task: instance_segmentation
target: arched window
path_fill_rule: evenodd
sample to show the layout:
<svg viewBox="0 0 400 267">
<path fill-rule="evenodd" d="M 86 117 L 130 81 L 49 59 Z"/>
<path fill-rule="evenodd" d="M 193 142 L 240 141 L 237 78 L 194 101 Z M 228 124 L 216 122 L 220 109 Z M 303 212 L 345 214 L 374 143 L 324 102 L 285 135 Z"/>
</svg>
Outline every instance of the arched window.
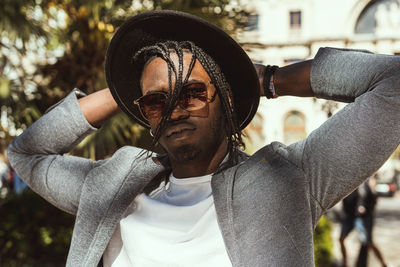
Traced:
<svg viewBox="0 0 400 267">
<path fill-rule="evenodd" d="M 355 34 L 369 34 L 385 35 L 394 33 L 398 35 L 398 30 L 400 27 L 400 5 L 397 0 L 376 0 L 370 2 L 364 9 L 361 13 L 357 21 L 355 28 Z"/>
<path fill-rule="evenodd" d="M 285 116 L 284 123 L 284 143 L 286 144 L 290 144 L 296 142 L 305 138 L 306 137 L 305 124 L 305 117 L 301 112 L 297 111 L 291 111 Z"/>
</svg>

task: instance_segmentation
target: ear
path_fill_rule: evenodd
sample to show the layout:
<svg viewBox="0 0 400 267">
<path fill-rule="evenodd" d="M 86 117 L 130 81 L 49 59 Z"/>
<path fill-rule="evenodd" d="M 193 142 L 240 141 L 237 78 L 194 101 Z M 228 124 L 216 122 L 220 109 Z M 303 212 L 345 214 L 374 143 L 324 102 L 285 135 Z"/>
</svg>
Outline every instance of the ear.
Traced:
<svg viewBox="0 0 400 267">
<path fill-rule="evenodd" d="M 227 93 L 228 97 L 229 105 L 231 109 L 233 109 L 232 102 L 232 98 L 231 93 L 229 90 Z"/>
</svg>

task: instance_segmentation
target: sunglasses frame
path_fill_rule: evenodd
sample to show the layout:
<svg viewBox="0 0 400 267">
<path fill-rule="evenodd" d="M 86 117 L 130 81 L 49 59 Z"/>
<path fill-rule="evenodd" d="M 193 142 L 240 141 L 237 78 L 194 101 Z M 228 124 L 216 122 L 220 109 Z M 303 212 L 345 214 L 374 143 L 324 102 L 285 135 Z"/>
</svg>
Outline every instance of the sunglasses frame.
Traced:
<svg viewBox="0 0 400 267">
<path fill-rule="evenodd" d="M 201 82 L 196 82 L 188 84 L 182 87 L 187 86 L 192 84 L 201 83 L 205 85 L 205 90 L 207 94 L 207 98 L 205 102 L 204 103 L 208 104 L 213 102 L 215 99 L 217 94 L 217 90 L 215 90 L 214 94 L 210 97 L 212 98 L 208 98 L 208 85 L 213 84 L 211 80 L 205 83 Z M 148 122 L 149 120 L 145 114 L 140 105 L 140 100 L 145 97 L 149 95 L 150 94 L 145 94 L 147 95 L 142 95 L 142 96 L 138 98 L 133 101 L 133 104 L 137 105 L 140 112 L 143 118 L 145 118 Z M 168 97 L 168 92 L 162 91 L 157 91 L 157 92 L 153 94 L 157 94 L 156 93 L 162 94 L 166 96 L 166 100 Z M 179 105 L 179 107 L 184 110 L 190 113 L 191 111 L 189 111 L 184 108 L 181 106 L 179 104 L 179 97 L 177 102 L 178 102 L 177 106 Z M 191 110 L 194 111 L 199 110 L 203 108 L 204 107 L 195 110 Z M 183 90 L 185 89 L 183 88 L 182 88 Z"/>
</svg>

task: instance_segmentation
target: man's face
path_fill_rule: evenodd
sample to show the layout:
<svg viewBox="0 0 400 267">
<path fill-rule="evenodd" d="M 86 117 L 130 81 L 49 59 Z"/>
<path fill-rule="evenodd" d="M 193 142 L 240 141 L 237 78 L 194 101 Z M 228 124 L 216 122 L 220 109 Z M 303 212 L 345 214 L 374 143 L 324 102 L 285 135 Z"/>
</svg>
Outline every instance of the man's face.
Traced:
<svg viewBox="0 0 400 267">
<path fill-rule="evenodd" d="M 208 109 L 207 107 L 199 111 L 190 112 L 182 109 L 179 105 L 175 107 L 167 124 L 160 137 L 159 142 L 166 151 L 172 160 L 183 162 L 203 159 L 215 154 L 221 143 L 226 140 L 219 96 L 217 95 L 214 101 L 208 104 Z M 168 71 L 167 63 L 162 58 L 155 58 L 144 68 L 142 76 L 142 91 L 143 95 L 149 94 L 153 91 L 163 91 L 168 92 L 169 88 Z M 214 85 L 209 83 L 211 80 L 208 74 L 197 59 L 194 67 L 186 84 L 197 83 L 204 83 L 207 88 L 208 99 L 212 97 L 216 91 Z M 191 57 L 191 53 L 185 53 L 183 64 L 183 77 L 186 77 Z M 149 123 L 154 132 L 162 118 L 150 118 Z M 171 54 L 172 60 L 178 70 L 178 58 L 176 54 Z M 175 82 L 174 77 L 172 80 L 172 88 L 174 88 Z"/>
</svg>

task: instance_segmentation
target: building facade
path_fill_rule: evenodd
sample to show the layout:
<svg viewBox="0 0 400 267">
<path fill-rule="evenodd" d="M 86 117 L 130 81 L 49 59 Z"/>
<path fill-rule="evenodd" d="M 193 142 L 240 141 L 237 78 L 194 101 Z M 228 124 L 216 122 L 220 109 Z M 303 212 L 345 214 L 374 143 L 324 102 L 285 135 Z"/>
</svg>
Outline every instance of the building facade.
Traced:
<svg viewBox="0 0 400 267">
<path fill-rule="evenodd" d="M 376 53 L 400 55 L 400 0 L 340 0 L 334 1 L 324 0 L 248 0 L 246 6 L 251 15 L 250 15 L 247 29 L 238 34 L 238 39 L 253 61 L 265 64 L 284 66 L 302 60 L 313 58 L 320 47 L 332 47 L 366 49 Z M 273 100 L 262 99 L 260 103 L 259 114 L 249 127 L 248 134 L 251 140 L 249 150 L 253 151 L 260 147 L 273 141 L 278 141 L 288 144 L 302 139 L 326 120 L 330 114 L 335 112 L 344 106 L 344 104 L 312 98 L 281 97 Z"/>
</svg>

